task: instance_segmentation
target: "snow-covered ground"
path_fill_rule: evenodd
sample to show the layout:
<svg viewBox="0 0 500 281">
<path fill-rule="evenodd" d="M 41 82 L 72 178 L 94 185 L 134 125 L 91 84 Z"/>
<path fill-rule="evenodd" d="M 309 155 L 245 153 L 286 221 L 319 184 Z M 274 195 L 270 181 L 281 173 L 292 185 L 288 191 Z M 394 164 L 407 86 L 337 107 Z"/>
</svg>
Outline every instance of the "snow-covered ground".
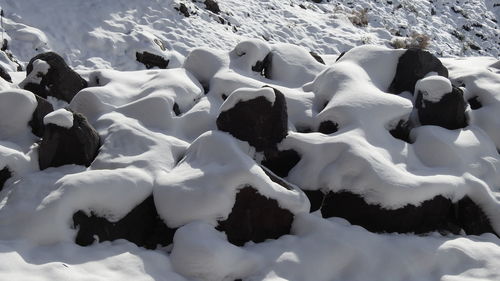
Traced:
<svg viewBox="0 0 500 281">
<path fill-rule="evenodd" d="M 272 90 L 260 87 L 268 84 L 284 94 L 287 105 L 289 135 L 278 145 L 280 149 L 295 149 L 302 157 L 285 179 L 303 190 L 341 191 L 348 188 L 368 201 L 392 210 L 408 204 L 417 205 L 440 194 L 454 201 L 467 195 L 483 208 L 495 231 L 500 234 L 500 91 L 499 34 L 500 6 L 498 1 L 402 1 L 277 1 L 219 1 L 220 14 L 207 11 L 202 1 L 70 1 L 0 0 L 5 15 L 3 36 L 9 41 L 8 51 L 1 53 L 0 64 L 11 73 L 13 84 L 0 80 L 0 168 L 9 167 L 13 174 L 0 193 L 0 280 L 239 280 L 500 280 L 500 239 L 491 233 L 478 236 L 434 233 L 422 234 L 375 234 L 339 218 L 322 218 L 319 212 L 309 213 L 309 201 L 298 188 L 287 189 L 271 180 L 259 163 L 263 156 L 250 145 L 216 129 L 216 116 L 235 107 L 236 103 L 262 97 L 273 105 L 277 100 Z M 98 132 L 102 143 L 98 156 L 89 168 L 72 164 L 39 171 L 37 139 L 27 126 L 37 102 L 33 94 L 18 87 L 26 77 L 5 54 L 10 53 L 24 69 L 33 55 L 51 50 L 58 52 L 90 84 L 71 100 L 68 107 L 85 115 Z M 468 127 L 451 131 L 437 126 L 421 126 L 411 131 L 412 144 L 392 137 L 389 131 L 400 119 L 414 119 L 412 93 L 390 94 L 386 92 L 396 72 L 397 61 L 404 51 L 391 49 L 394 44 L 420 44 L 429 36 L 429 50 L 439 56 L 449 71 L 449 80 L 431 75 L 417 83 L 417 90 L 435 93 L 426 99 L 436 101 L 454 85 L 463 87 L 465 100 L 478 97 L 482 108 L 467 108 Z M 77 231 L 72 225 L 72 216 L 77 210 L 91 211 L 116 222 L 152 193 L 160 216 L 171 228 L 178 228 L 172 245 L 149 251 L 122 239 L 80 247 L 73 242 Z M 225 234 L 215 229 L 217 221 L 230 215 L 237 191 L 248 184 L 295 215 L 290 235 L 259 243 L 250 242 L 241 247 L 228 243 Z M 74 120 L 63 101 L 48 99 L 57 110 L 44 118 L 44 123 L 72 127 Z M 136 61 L 136 52 L 151 52 L 170 60 L 168 70 L 147 69 Z M 271 51 L 273 55 L 269 80 L 251 69 Z M 329 134 L 316 132 L 322 121 L 335 121 L 339 131 Z M 308 52 L 320 53 L 327 65 L 317 62 Z M 190 14 L 188 18 L 176 10 L 182 3 Z M 340 53 L 361 45 L 366 45 L 352 50 L 335 63 Z M 42 73 L 50 70 L 40 61 Z M 37 82 L 37 74 L 28 79 Z"/>
</svg>

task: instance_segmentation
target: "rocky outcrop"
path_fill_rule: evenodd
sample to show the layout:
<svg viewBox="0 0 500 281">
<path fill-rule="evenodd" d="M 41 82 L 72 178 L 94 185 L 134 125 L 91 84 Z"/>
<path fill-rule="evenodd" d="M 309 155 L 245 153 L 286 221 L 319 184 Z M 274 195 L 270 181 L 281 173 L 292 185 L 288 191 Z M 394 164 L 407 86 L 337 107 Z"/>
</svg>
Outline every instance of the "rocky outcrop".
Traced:
<svg viewBox="0 0 500 281">
<path fill-rule="evenodd" d="M 424 77 L 431 72 L 435 72 L 441 76 L 448 77 L 448 69 L 443 65 L 439 59 L 430 53 L 421 49 L 412 48 L 414 49 L 409 49 L 399 58 L 395 76 L 388 90 L 390 93 L 399 94 L 404 91 L 414 92 L 416 82 Z"/>
<path fill-rule="evenodd" d="M 276 239 L 283 235 L 290 233 L 291 225 L 293 221 L 293 214 L 289 211 L 280 207 L 277 201 L 273 199 L 264 197 L 254 188 L 250 186 L 246 186 L 237 192 L 235 203 L 230 214 L 226 220 L 220 221 L 217 229 L 226 233 L 228 241 L 233 244 L 239 246 L 243 246 L 246 242 L 251 241 L 258 243 L 270 239 Z"/>
<path fill-rule="evenodd" d="M 61 56 L 53 52 L 46 52 L 38 55 L 32 58 L 28 64 L 26 71 L 28 76 L 20 83 L 21 87 L 32 92 L 40 97 L 47 98 L 48 96 L 52 96 L 69 103 L 78 92 L 87 86 L 87 82 L 77 73 L 69 67 Z"/>
<path fill-rule="evenodd" d="M 73 164 L 89 166 L 97 155 L 100 145 L 100 139 L 98 134 L 94 128 L 90 125 L 84 116 L 76 112 L 72 112 L 73 120 L 72 126 L 68 128 L 52 123 L 46 123 L 44 133 L 39 148 L 39 166 L 41 170 L 51 167 L 56 167 L 68 164 Z"/>
<path fill-rule="evenodd" d="M 286 103 L 284 95 L 279 91 L 273 88 L 275 97 L 274 103 L 270 102 L 266 97 L 260 96 L 253 99 L 240 101 L 233 107 L 220 113 L 217 119 L 217 128 L 222 131 L 228 132 L 236 138 L 241 140 L 246 141 L 258 151 L 276 150 L 276 145 L 284 139 L 288 131 L 288 120 Z"/>
</svg>

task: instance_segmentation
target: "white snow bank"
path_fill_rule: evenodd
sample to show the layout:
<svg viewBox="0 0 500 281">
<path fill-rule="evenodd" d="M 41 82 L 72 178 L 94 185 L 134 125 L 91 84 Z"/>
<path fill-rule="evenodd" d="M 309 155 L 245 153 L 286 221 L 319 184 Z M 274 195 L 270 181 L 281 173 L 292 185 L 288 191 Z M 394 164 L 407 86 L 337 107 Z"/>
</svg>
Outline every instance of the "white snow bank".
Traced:
<svg viewBox="0 0 500 281">
<path fill-rule="evenodd" d="M 74 126 L 73 125 L 73 114 L 72 112 L 65 109 L 58 109 L 48 114 L 44 117 L 43 122 L 45 125 L 50 124 L 54 124 L 60 127 L 66 128 L 69 129 Z"/>
</svg>

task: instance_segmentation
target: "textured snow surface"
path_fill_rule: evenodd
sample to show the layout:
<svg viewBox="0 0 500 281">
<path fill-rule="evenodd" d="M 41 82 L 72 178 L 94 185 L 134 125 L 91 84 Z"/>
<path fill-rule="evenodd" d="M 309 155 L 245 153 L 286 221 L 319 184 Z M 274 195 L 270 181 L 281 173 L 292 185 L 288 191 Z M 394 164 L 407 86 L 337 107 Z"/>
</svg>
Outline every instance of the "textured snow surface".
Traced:
<svg viewBox="0 0 500 281">
<path fill-rule="evenodd" d="M 291 43 L 321 54 L 337 54 L 363 44 L 394 45 L 418 45 L 426 36 L 430 41 L 429 50 L 443 56 L 483 55 L 500 56 L 500 37 L 498 29 L 500 18 L 500 7 L 496 0 L 396 0 L 392 1 L 378 0 L 353 0 L 324 1 L 320 4 L 304 0 L 250 0 L 246 1 L 230 0 L 218 0 L 221 13 L 217 15 L 206 10 L 202 0 L 191 1 L 183 0 L 151 0 L 140 2 L 126 0 L 106 1 L 92 0 L 79 2 L 60 0 L 52 0 L 50 5 L 36 0 L 3 0 L 0 4 L 5 14 L 4 22 L 5 36 L 15 57 L 24 64 L 37 53 L 50 50 L 60 53 L 70 65 L 82 69 L 112 68 L 122 70 L 130 70 L 142 68 L 135 60 L 135 51 L 146 51 L 163 56 L 170 60 L 169 67 L 178 67 L 192 48 L 204 46 L 229 51 L 238 43 L 249 38 L 259 38 L 274 43 Z M 15 71 L 17 66 L 4 56 L 0 58 L 1 65 Z M 173 8 L 178 8 L 183 3 L 192 16 L 186 17 Z M 365 21 L 367 26 L 352 24 Z"/>
<path fill-rule="evenodd" d="M 103 145 L 91 167 L 69 165 L 38 171 L 38 140 L 27 125 L 37 104 L 34 94 L 17 88 L 26 76 L 1 52 L 0 63 L 9 70 L 15 83 L 0 82 L 0 168 L 8 167 L 12 174 L 0 192 L 0 280 L 169 280 L 326 280 L 500 280 L 500 239 L 490 233 L 479 236 L 428 234 L 376 234 L 337 218 L 323 219 L 319 213 L 308 213 L 309 201 L 299 189 L 331 191 L 347 190 L 361 195 L 369 202 L 394 210 L 407 204 L 417 205 L 439 194 L 454 201 L 467 195 L 483 209 L 496 231 L 500 233 L 500 71 L 497 21 L 499 7 L 492 1 L 367 1 L 342 1 L 316 4 L 311 1 L 218 1 L 222 11 L 219 16 L 205 10 L 202 1 L 150 1 L 138 3 L 128 0 L 78 2 L 55 0 L 50 2 L 5 0 L 0 3 L 5 12 L 4 25 L 11 53 L 23 64 L 40 51 L 55 50 L 89 82 L 89 87 L 80 91 L 68 105 L 52 99 L 55 108 L 68 107 L 83 114 L 98 131 Z M 399 36 L 411 36 L 413 31 L 432 35 L 430 49 L 440 55 L 490 55 L 486 57 L 441 58 L 449 73 L 449 80 L 430 76 L 420 81 L 422 87 L 442 94 L 452 84 L 463 88 L 465 99 L 478 98 L 482 107 L 468 110 L 469 126 L 451 131 L 437 126 L 421 126 L 411 131 L 412 145 L 395 138 L 388 132 L 401 120 L 410 120 L 413 107 L 411 93 L 396 95 L 387 93 L 403 51 L 386 47 Z M 216 129 L 216 115 L 240 102 L 264 95 L 272 103 L 275 94 L 265 84 L 279 90 L 286 97 L 289 134 L 279 145 L 280 150 L 293 149 L 302 157 L 286 178 L 293 188 L 289 190 L 272 181 L 257 163 L 262 157 L 250 145 Z M 153 193 L 160 217 L 171 227 L 179 227 L 170 246 L 149 251 L 124 240 L 97 243 L 85 248 L 73 244 L 76 233 L 71 217 L 78 209 L 117 221 Z M 278 239 L 236 247 L 227 241 L 225 234 L 215 229 L 216 222 L 228 217 L 239 189 L 249 185 L 295 215 L 291 233 Z M 170 59 L 169 70 L 147 70 L 135 60 L 135 51 L 147 51 Z M 350 15 L 369 7 L 367 27 L 353 26 Z M 272 52 L 268 78 L 251 69 L 267 57 Z M 328 135 L 316 131 L 323 121 L 338 123 L 339 130 Z M 47 119 L 70 124 L 61 109 Z M 188 19 L 174 9 L 183 2 L 192 14 Z M 462 41 L 449 33 L 468 25 Z M 318 63 L 308 52 L 319 52 L 327 64 Z M 378 44 L 356 47 L 335 62 L 340 52 L 365 43 Z M 481 50 L 472 50 L 469 43 L 481 46 Z"/>
</svg>

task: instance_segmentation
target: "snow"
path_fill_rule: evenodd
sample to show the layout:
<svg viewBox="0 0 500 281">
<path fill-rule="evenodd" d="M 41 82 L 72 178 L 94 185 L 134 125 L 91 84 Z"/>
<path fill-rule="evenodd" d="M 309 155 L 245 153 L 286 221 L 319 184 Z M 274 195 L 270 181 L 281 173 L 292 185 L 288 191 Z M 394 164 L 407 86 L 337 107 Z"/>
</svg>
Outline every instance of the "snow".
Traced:
<svg viewBox="0 0 500 281">
<path fill-rule="evenodd" d="M 33 62 L 32 66 L 33 68 L 29 75 L 27 75 L 25 79 L 18 85 L 22 88 L 23 88 L 29 83 L 40 84 L 43 76 L 47 74 L 50 68 L 50 65 L 46 62 L 42 60 L 38 59 L 34 61 Z"/>
<path fill-rule="evenodd" d="M 422 79 L 418 80 L 415 86 L 415 92 L 414 97 L 418 92 L 422 92 L 422 99 L 430 102 L 435 103 L 439 102 L 444 95 L 452 92 L 452 86 L 450 81 L 446 78 L 441 76 L 434 75 L 432 76 L 428 76 Z"/>
<path fill-rule="evenodd" d="M 43 121 L 45 125 L 50 124 L 54 124 L 60 127 L 66 128 L 69 129 L 74 126 L 73 125 L 73 113 L 65 109 L 59 109 L 50 113 L 45 116 Z"/>
<path fill-rule="evenodd" d="M 455 202 L 467 195 L 483 209 L 496 231 L 500 233 L 500 114 L 500 97 L 498 28 L 499 8 L 490 1 L 374 1 L 339 1 L 316 4 L 310 1 L 247 1 L 219 0 L 222 13 L 218 16 L 204 9 L 203 1 L 148 1 L 139 5 L 127 0 L 107 2 L 92 0 L 76 4 L 61 0 L 44 3 L 32 0 L 18 1 L 3 1 L 5 38 L 9 41 L 9 52 L 24 66 L 34 55 L 51 49 L 57 52 L 90 83 L 68 104 L 49 98 L 57 110 L 43 120 L 67 128 L 73 126 L 72 115 L 64 106 L 84 115 L 98 132 L 103 145 L 91 167 L 68 165 L 39 171 L 37 141 L 28 124 L 37 105 L 35 95 L 18 88 L 28 82 L 39 82 L 38 72 L 47 73 L 49 66 L 40 60 L 34 62 L 34 70 L 27 78 L 5 52 L 0 52 L 0 65 L 10 72 L 14 83 L 0 82 L 0 168 L 7 167 L 13 174 L 0 192 L 0 279 L 11 280 L 320 280 L 500 280 L 500 239 L 490 233 L 479 236 L 430 233 L 424 235 L 371 233 L 340 218 L 323 219 L 318 212 L 309 214 L 309 201 L 301 190 L 348 191 L 362 195 L 366 201 L 392 210 L 409 204 L 417 205 L 440 194 Z M 413 104 L 411 93 L 396 95 L 387 92 L 403 49 L 388 48 L 397 40 L 411 41 L 414 33 L 430 35 L 429 51 L 437 54 L 449 71 L 449 79 L 431 74 L 419 81 L 415 89 L 429 93 L 427 100 L 436 102 L 455 85 L 462 88 L 466 100 L 477 97 L 482 107 L 467 110 L 470 121 L 466 129 L 450 130 L 434 126 L 418 126 L 411 131 L 412 144 L 393 138 L 388 129 L 399 121 L 411 119 Z M 250 145 L 216 129 L 216 116 L 242 102 L 262 96 L 273 104 L 275 92 L 265 84 L 285 94 L 290 130 L 278 149 L 295 149 L 302 158 L 285 179 L 292 188 L 288 189 L 272 181 L 258 162 L 262 157 Z M 117 222 L 152 193 L 161 219 L 176 230 L 173 245 L 148 251 L 122 239 L 83 247 L 74 244 L 73 214 L 81 209 Z M 291 233 L 277 239 L 236 247 L 227 241 L 225 234 L 216 230 L 217 221 L 228 218 L 239 190 L 249 185 L 295 215 Z M 170 60 L 169 69 L 147 69 L 135 60 L 135 53 L 147 51 Z M 271 65 L 267 78 L 251 69 L 269 55 Z M 338 123 L 339 130 L 328 135 L 316 131 L 323 121 Z M 367 7 L 367 26 L 355 26 L 350 20 Z M 192 14 L 188 19 L 174 9 L 182 2 Z M 308 52 L 318 52 L 327 64 L 318 63 Z M 340 52 L 352 49 L 336 62 Z"/>
<path fill-rule="evenodd" d="M 274 106 L 275 98 L 274 90 L 270 88 L 255 89 L 247 88 L 240 88 L 229 95 L 220 108 L 220 112 L 224 112 L 234 108 L 234 106 L 240 102 L 243 102 L 255 99 L 260 97 L 264 97 L 270 104 Z"/>
</svg>

